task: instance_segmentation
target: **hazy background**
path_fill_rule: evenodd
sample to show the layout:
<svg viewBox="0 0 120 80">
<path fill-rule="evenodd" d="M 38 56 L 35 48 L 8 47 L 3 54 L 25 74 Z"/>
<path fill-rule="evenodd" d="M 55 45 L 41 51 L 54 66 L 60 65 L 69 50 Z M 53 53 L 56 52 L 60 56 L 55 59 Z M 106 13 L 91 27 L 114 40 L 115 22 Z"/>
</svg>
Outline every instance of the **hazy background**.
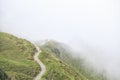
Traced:
<svg viewBox="0 0 120 80">
<path fill-rule="evenodd" d="M 78 51 L 82 53 L 76 55 L 83 55 L 97 67 L 100 68 L 104 68 L 111 75 L 117 78 L 120 74 L 120 1 L 118 0 L 0 0 L 0 31 L 8 32 L 13 34 L 27 39 L 31 41 L 35 41 L 47 39 L 54 39 L 58 41 L 63 42 L 70 45 L 72 47 Z"/>
</svg>

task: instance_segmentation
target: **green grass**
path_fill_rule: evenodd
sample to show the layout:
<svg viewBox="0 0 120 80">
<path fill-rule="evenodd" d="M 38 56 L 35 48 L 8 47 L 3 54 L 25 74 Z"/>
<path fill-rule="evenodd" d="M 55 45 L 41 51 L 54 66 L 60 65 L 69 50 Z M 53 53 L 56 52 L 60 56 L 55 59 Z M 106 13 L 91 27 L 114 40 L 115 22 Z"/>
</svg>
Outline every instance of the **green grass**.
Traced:
<svg viewBox="0 0 120 80">
<path fill-rule="evenodd" d="M 38 64 L 33 60 L 33 56 L 35 52 L 35 48 L 33 44 L 28 41 L 24 39 L 18 38 L 12 35 L 6 33 L 0 32 L 0 67 L 9 77 L 10 78 L 14 80 L 32 80 L 39 72 L 40 68 Z"/>
<path fill-rule="evenodd" d="M 59 59 L 52 54 L 47 52 L 48 51 L 44 51 L 41 47 L 42 51 L 42 52 L 39 57 L 40 59 L 45 65 L 47 69 L 46 73 L 45 74 L 42 79 L 42 80 L 46 79 L 44 80 L 87 80 L 84 76 L 80 74 L 74 69 Z"/>
</svg>

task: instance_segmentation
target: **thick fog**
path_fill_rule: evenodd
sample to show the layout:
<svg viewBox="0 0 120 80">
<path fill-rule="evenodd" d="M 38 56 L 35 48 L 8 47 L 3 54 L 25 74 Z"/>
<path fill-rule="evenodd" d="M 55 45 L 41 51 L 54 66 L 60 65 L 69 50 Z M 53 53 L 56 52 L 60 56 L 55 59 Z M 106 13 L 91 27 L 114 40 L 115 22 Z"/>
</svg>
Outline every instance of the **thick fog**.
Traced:
<svg viewBox="0 0 120 80">
<path fill-rule="evenodd" d="M 0 31 L 11 33 L 20 37 L 26 38 L 27 39 L 31 41 L 35 41 L 47 39 L 54 39 L 58 41 L 63 42 L 69 45 L 79 52 L 81 53 L 75 55 L 82 55 L 84 56 L 98 68 L 104 69 L 113 77 L 119 77 L 120 73 L 120 1 L 118 0 L 0 0 Z"/>
</svg>

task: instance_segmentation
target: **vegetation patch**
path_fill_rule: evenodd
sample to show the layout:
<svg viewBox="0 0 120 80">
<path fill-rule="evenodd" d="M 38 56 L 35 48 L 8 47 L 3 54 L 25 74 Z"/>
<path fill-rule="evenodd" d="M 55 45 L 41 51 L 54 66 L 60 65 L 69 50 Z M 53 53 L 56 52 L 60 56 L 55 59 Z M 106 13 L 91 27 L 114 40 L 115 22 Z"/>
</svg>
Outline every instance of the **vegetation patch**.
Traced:
<svg viewBox="0 0 120 80">
<path fill-rule="evenodd" d="M 12 35 L 6 33 L 0 32 L 0 67 L 8 76 L 10 78 L 13 80 L 33 80 L 34 77 L 39 73 L 40 69 L 39 65 L 33 60 L 33 56 L 36 50 L 33 44 L 28 41 L 24 39 L 18 38 Z M 2 78 L 1 76 L 0 79 Z"/>
</svg>

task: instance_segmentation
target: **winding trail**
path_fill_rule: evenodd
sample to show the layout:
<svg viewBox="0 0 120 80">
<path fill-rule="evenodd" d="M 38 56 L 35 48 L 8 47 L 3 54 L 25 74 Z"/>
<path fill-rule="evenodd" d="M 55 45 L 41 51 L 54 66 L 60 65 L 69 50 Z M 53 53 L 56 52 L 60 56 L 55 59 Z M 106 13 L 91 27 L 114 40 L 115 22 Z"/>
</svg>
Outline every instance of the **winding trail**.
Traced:
<svg viewBox="0 0 120 80">
<path fill-rule="evenodd" d="M 44 64 L 40 61 L 39 56 L 39 55 L 41 52 L 40 48 L 36 46 L 37 51 L 34 56 L 34 60 L 38 63 L 41 68 L 41 70 L 38 75 L 33 79 L 36 80 L 40 80 L 42 76 L 43 76 L 46 71 L 46 68 Z"/>
</svg>

